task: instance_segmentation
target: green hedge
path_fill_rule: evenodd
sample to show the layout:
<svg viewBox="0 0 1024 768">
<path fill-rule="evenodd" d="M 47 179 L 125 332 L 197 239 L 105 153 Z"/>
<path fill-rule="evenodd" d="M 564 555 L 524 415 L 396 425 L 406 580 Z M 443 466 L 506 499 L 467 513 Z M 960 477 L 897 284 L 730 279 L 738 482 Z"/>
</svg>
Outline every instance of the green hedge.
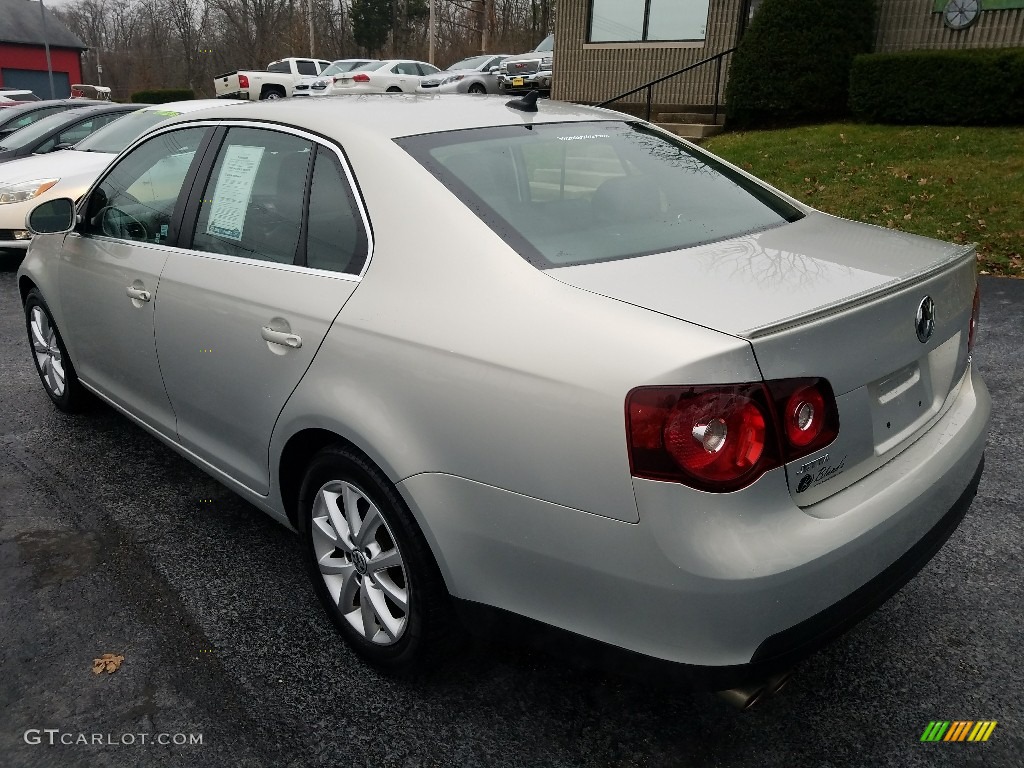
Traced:
<svg viewBox="0 0 1024 768">
<path fill-rule="evenodd" d="M 874 31 L 875 0 L 763 0 L 733 56 L 726 93 L 727 117 L 733 127 L 801 123 L 841 117 L 847 113 L 850 66 L 854 56 L 872 50 Z"/>
<path fill-rule="evenodd" d="M 979 125 L 994 124 L 1015 124 L 1024 122 L 1024 49 L 975 49 L 941 51 L 927 50 L 888 54 L 870 54 L 856 57 L 851 71 L 850 92 L 850 108 L 857 117 L 878 123 Z"/>
<path fill-rule="evenodd" d="M 160 104 L 178 101 L 191 100 L 195 98 L 194 90 L 189 89 L 152 89 L 133 93 L 131 96 L 131 103 L 156 104 Z"/>
</svg>

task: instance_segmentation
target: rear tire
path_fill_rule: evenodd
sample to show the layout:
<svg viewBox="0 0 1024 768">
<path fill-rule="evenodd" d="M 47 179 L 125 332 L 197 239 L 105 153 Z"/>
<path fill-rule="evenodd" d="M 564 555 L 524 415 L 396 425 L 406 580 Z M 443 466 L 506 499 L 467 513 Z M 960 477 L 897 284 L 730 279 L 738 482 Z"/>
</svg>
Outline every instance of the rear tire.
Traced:
<svg viewBox="0 0 1024 768">
<path fill-rule="evenodd" d="M 312 460 L 300 490 L 298 521 L 313 587 L 334 626 L 358 655 L 385 672 L 404 673 L 417 671 L 450 648 L 458 624 L 443 579 L 425 540 L 404 501 L 389 480 L 366 457 L 344 446 L 331 446 L 319 452 Z"/>
<path fill-rule="evenodd" d="M 279 88 L 275 87 L 265 87 L 260 94 L 260 100 L 273 100 L 285 98 L 286 94 Z"/>
<path fill-rule="evenodd" d="M 46 304 L 38 290 L 34 288 L 28 292 L 25 303 L 26 325 L 34 363 L 45 391 L 57 408 L 62 411 L 72 413 L 81 411 L 86 403 L 86 392 L 80 383 L 61 336 Z"/>
</svg>

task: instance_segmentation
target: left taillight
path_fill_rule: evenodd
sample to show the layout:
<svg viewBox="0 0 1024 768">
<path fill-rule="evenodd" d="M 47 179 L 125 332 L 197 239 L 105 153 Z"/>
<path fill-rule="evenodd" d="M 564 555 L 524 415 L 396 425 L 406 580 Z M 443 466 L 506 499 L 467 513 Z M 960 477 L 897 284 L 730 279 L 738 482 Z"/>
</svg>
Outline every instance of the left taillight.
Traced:
<svg viewBox="0 0 1024 768">
<path fill-rule="evenodd" d="M 968 348 L 968 352 L 972 351 L 974 346 L 976 335 L 976 331 L 979 319 L 981 302 L 980 291 L 980 285 L 976 289 L 974 296 L 971 316 L 969 325 Z"/>
<path fill-rule="evenodd" d="M 238 79 L 240 89 L 241 88 L 249 88 L 250 86 L 249 80 L 247 76 L 239 74 Z"/>
<path fill-rule="evenodd" d="M 766 472 L 826 446 L 838 435 L 838 412 L 832 388 L 824 378 L 803 378 L 744 384 L 681 387 L 677 386 L 639 387 L 628 393 L 626 404 L 627 435 L 631 472 L 637 477 L 678 482 L 709 492 L 730 492 L 748 486 Z"/>
</svg>

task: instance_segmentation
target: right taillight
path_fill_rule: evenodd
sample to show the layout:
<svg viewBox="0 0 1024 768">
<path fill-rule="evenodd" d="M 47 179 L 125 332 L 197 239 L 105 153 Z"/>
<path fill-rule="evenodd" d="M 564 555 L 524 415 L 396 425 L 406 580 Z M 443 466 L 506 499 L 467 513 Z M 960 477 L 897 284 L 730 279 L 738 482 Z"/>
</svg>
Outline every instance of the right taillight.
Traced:
<svg viewBox="0 0 1024 768">
<path fill-rule="evenodd" d="M 977 326 L 980 314 L 980 286 L 978 286 L 975 291 L 969 327 L 968 346 L 968 352 L 973 350 L 976 334 Z"/>
<path fill-rule="evenodd" d="M 353 76 L 353 82 L 366 83 L 370 82 L 370 76 L 364 73 L 360 73 Z"/>
<path fill-rule="evenodd" d="M 748 486 L 767 471 L 808 454 L 832 442 L 838 433 L 838 413 L 834 395 L 827 380 L 802 378 L 745 384 L 681 387 L 640 387 L 630 391 L 626 402 L 627 434 L 631 471 L 637 477 L 678 482 L 709 492 L 729 492 Z"/>
<path fill-rule="evenodd" d="M 241 88 L 249 88 L 249 81 L 247 76 L 239 74 L 238 78 L 239 86 Z"/>
</svg>

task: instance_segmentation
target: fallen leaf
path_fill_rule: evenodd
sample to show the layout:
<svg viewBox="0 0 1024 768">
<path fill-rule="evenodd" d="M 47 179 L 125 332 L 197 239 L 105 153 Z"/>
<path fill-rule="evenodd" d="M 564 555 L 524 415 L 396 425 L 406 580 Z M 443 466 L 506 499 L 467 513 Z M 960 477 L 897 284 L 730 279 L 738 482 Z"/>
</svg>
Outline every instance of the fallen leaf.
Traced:
<svg viewBox="0 0 1024 768">
<path fill-rule="evenodd" d="M 903 216 L 904 220 L 910 220 L 911 218 L 911 214 L 909 213 Z"/>
<path fill-rule="evenodd" d="M 116 672 L 124 660 L 124 656 L 110 653 L 104 653 L 102 657 L 94 659 L 92 670 L 94 674 L 98 675 L 105 671 L 109 674 Z"/>
</svg>

